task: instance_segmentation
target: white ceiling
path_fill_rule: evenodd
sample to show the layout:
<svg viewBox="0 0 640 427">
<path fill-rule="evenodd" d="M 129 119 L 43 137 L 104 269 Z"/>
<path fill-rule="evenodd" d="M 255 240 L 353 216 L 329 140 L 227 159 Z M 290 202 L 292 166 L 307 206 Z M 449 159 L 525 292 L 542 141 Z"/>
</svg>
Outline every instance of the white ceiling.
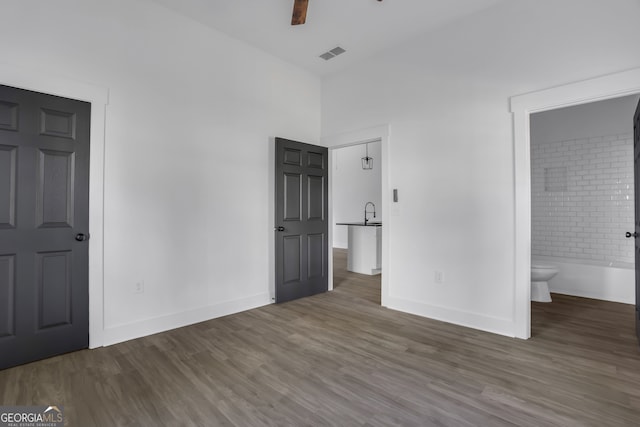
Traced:
<svg viewBox="0 0 640 427">
<path fill-rule="evenodd" d="M 378 52 L 392 47 L 437 27 L 506 0 L 385 0 L 381 2 L 374 0 L 309 0 L 306 25 L 290 26 L 293 0 L 152 0 L 181 14 L 243 41 L 321 76 L 340 70 Z M 323 60 L 317 56 L 337 46 L 343 47 L 347 52 L 328 61 Z"/>
</svg>

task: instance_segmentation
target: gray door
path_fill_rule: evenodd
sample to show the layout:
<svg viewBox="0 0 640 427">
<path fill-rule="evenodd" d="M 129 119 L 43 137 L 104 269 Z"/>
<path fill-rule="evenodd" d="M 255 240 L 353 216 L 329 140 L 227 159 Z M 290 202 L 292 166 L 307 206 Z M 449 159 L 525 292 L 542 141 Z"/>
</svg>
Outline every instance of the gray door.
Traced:
<svg viewBox="0 0 640 427">
<path fill-rule="evenodd" d="M 0 85 L 0 369 L 88 347 L 88 218 L 90 104 Z"/>
<path fill-rule="evenodd" d="M 635 184 L 634 188 L 635 196 L 635 230 L 634 234 L 635 238 L 635 258 L 636 280 L 636 309 L 635 313 L 636 331 L 639 341 L 640 339 L 640 101 L 634 116 L 634 166 Z"/>
<path fill-rule="evenodd" d="M 276 302 L 283 302 L 328 291 L 328 148 L 277 138 L 276 139 L 276 192 L 275 198 L 276 236 Z"/>
</svg>

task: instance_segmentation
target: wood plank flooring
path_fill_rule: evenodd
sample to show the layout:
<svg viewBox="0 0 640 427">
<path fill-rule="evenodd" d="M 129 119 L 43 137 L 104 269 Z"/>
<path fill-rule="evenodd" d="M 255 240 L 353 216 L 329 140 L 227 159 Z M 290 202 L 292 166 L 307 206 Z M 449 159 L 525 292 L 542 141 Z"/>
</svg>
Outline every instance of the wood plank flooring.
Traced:
<svg viewBox="0 0 640 427">
<path fill-rule="evenodd" d="M 338 290 L 342 293 L 355 298 L 363 299 L 369 302 L 379 305 L 381 304 L 380 275 L 372 276 L 354 273 L 347 271 L 347 250 L 343 249 L 333 248 L 334 274 L 334 290 Z"/>
<path fill-rule="evenodd" d="M 633 306 L 555 295 L 553 304 L 533 304 L 532 339 L 525 341 L 495 335 L 393 311 L 379 306 L 379 276 L 366 276 L 336 270 L 336 289 L 332 292 L 279 305 L 272 305 L 101 349 L 76 352 L 0 372 L 0 405 L 64 405 L 68 426 L 599 426 L 640 426 L 640 350 L 634 334 Z M 336 252 L 336 267 L 344 262 L 344 253 Z"/>
</svg>

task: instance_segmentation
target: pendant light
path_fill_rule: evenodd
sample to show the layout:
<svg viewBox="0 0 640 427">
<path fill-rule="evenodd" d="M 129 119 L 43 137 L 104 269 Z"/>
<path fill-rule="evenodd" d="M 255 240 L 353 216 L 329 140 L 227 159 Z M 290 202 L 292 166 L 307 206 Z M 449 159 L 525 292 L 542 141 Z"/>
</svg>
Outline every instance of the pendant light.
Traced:
<svg viewBox="0 0 640 427">
<path fill-rule="evenodd" d="M 365 170 L 371 170 L 373 167 L 373 161 L 374 159 L 368 155 L 368 143 L 365 144 L 366 150 L 366 156 L 361 158 L 362 165 L 362 169 Z"/>
</svg>

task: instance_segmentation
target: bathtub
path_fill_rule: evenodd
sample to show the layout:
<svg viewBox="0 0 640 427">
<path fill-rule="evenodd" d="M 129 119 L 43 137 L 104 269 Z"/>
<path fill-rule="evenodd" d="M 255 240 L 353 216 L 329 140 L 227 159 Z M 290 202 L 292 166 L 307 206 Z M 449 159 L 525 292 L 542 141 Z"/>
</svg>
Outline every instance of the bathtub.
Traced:
<svg viewBox="0 0 640 427">
<path fill-rule="evenodd" d="M 549 292 L 630 304 L 635 304 L 635 266 L 630 263 L 615 263 L 595 262 L 572 259 L 552 257 L 534 256 L 531 264 L 553 264 L 559 268 L 559 273 L 548 282 L 550 291 Z"/>
</svg>

